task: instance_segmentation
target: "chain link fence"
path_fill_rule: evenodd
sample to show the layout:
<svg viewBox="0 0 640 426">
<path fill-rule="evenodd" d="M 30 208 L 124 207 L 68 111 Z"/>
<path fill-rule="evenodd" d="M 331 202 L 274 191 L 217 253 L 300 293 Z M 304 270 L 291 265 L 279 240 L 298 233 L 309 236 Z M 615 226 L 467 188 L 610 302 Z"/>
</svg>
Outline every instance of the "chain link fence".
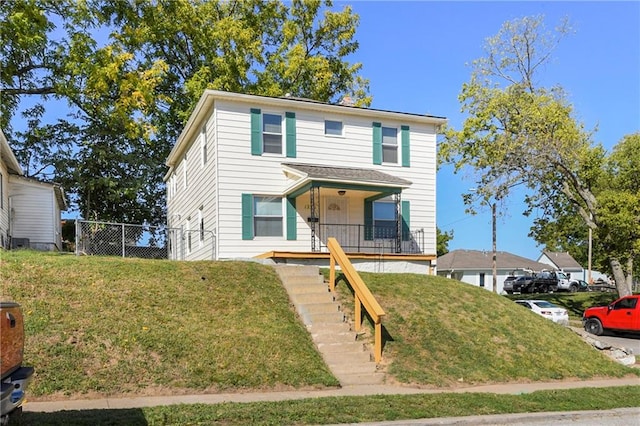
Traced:
<svg viewBox="0 0 640 426">
<path fill-rule="evenodd" d="M 162 259 L 181 260 L 190 259 L 211 260 L 215 259 L 215 234 L 211 231 L 201 229 L 191 230 L 144 225 L 137 225 L 94 221 L 76 220 L 75 245 L 75 255 L 92 255 L 130 257 L 152 259 Z"/>
</svg>

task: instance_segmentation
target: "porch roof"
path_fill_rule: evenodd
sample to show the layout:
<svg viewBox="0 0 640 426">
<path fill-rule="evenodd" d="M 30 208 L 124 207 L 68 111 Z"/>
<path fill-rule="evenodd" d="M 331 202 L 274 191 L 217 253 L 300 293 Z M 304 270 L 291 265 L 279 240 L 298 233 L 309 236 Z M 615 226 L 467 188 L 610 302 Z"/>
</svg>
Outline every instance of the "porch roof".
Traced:
<svg viewBox="0 0 640 426">
<path fill-rule="evenodd" d="M 306 191 L 308 187 L 315 183 L 319 186 L 342 187 L 352 187 L 356 186 L 365 189 L 370 188 L 371 190 L 378 191 L 400 192 L 401 189 L 408 188 L 412 182 L 377 170 L 358 168 L 292 163 L 282 163 L 283 170 L 287 173 L 295 175 L 300 178 L 285 192 L 290 195 Z"/>
</svg>

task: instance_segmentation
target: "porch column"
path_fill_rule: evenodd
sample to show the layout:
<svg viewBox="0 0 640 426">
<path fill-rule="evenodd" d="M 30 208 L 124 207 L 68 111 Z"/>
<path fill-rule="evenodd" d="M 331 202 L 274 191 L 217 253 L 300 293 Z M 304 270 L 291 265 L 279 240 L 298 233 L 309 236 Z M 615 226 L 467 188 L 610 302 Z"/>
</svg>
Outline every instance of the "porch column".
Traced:
<svg viewBox="0 0 640 426">
<path fill-rule="evenodd" d="M 395 253 L 402 253 L 402 230 L 403 232 L 402 226 L 401 203 L 401 193 L 396 193 L 398 194 L 394 194 L 395 208 L 396 232 L 396 248 Z"/>
<path fill-rule="evenodd" d="M 319 189 L 321 188 L 312 185 L 310 189 L 310 196 L 311 232 L 311 251 L 313 252 L 320 251 L 320 245 L 316 246 L 317 235 L 319 223 Z"/>
</svg>

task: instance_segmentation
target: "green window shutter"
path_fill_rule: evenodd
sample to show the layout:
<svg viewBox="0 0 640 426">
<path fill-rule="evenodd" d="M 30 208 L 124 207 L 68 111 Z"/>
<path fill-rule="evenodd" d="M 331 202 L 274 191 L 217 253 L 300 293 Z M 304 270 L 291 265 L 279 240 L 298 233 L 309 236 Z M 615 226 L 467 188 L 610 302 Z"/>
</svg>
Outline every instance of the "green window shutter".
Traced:
<svg viewBox="0 0 640 426">
<path fill-rule="evenodd" d="M 404 124 L 401 128 L 401 132 L 402 166 L 404 167 L 410 167 L 410 130 L 409 126 L 404 126 Z"/>
<path fill-rule="evenodd" d="M 365 234 L 364 236 L 365 240 L 369 241 L 373 240 L 374 229 L 373 212 L 373 201 L 364 200 L 364 214 Z"/>
<path fill-rule="evenodd" d="M 410 231 L 410 201 L 406 201 L 402 200 L 401 203 L 402 228 L 402 241 L 406 241 L 410 240 L 411 236 Z"/>
<path fill-rule="evenodd" d="M 252 108 L 250 111 L 251 113 L 251 155 L 262 155 L 263 148 L 262 143 L 261 114 L 261 110 Z"/>
<path fill-rule="evenodd" d="M 253 195 L 242 193 L 242 240 L 251 240 L 254 238 L 253 219 Z"/>
<path fill-rule="evenodd" d="M 292 158 L 296 158 L 296 118 L 294 112 L 286 112 L 285 116 L 287 121 L 285 122 L 286 128 L 286 156 Z"/>
<path fill-rule="evenodd" d="M 377 122 L 372 122 L 373 134 L 373 164 L 379 165 L 382 164 L 382 132 L 381 123 Z"/>
<path fill-rule="evenodd" d="M 296 202 L 296 198 L 287 198 L 286 209 L 287 231 L 287 240 L 297 240 L 297 223 Z"/>
</svg>

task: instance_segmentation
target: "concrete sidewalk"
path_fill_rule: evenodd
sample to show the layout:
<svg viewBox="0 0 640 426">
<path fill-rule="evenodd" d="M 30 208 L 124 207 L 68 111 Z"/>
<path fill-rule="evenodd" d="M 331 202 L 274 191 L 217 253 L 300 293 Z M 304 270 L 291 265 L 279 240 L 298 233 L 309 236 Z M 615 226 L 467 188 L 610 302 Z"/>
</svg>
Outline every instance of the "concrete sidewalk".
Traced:
<svg viewBox="0 0 640 426">
<path fill-rule="evenodd" d="M 52 412 L 66 410 L 123 409 L 180 404 L 215 404 L 227 402 L 236 402 L 241 403 L 267 401 L 278 401 L 340 396 L 384 395 L 405 394 L 466 393 L 522 394 L 542 390 L 550 390 L 580 388 L 626 386 L 640 386 L 640 377 L 628 377 L 620 379 L 588 380 L 582 381 L 569 381 L 503 384 L 487 385 L 449 389 L 439 389 L 386 385 L 372 385 L 350 386 L 335 389 L 270 392 L 227 393 L 215 394 L 185 395 L 172 396 L 125 397 L 79 400 L 73 399 L 53 401 L 27 401 L 22 409 L 27 412 Z"/>
</svg>

